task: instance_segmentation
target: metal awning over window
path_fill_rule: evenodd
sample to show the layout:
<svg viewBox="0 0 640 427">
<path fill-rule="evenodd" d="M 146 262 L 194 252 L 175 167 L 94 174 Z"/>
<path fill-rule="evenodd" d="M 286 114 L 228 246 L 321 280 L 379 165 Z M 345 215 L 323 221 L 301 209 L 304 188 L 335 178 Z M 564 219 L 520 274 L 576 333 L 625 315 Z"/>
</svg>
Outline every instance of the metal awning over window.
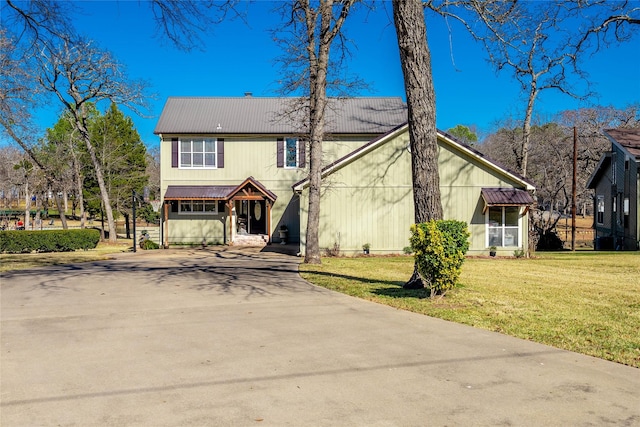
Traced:
<svg viewBox="0 0 640 427">
<path fill-rule="evenodd" d="M 535 203 L 535 201 L 529 192 L 521 189 L 511 188 L 482 188 L 481 193 L 485 204 L 484 206 L 483 213 L 485 213 L 490 206 L 525 206 L 525 213 L 529 207 Z"/>
</svg>

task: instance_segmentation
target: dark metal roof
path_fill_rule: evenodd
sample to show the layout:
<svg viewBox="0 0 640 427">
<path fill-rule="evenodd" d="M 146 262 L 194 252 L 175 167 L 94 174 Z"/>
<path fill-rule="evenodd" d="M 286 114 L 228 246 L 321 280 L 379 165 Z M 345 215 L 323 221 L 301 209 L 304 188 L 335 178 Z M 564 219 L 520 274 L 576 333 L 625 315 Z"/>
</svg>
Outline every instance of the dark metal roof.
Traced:
<svg viewBox="0 0 640 427">
<path fill-rule="evenodd" d="M 273 201 L 277 200 L 277 196 L 258 181 L 252 177 L 248 177 L 245 181 L 236 186 L 225 186 L 221 185 L 203 186 L 194 186 L 172 185 L 168 186 L 164 199 L 169 200 L 229 200 L 245 189 L 253 187 L 265 197 Z"/>
<path fill-rule="evenodd" d="M 603 131 L 638 160 L 640 160 L 640 128 L 618 128 L 616 129 L 606 129 Z"/>
<path fill-rule="evenodd" d="M 195 199 L 199 200 L 206 199 L 211 199 L 226 200 L 231 192 L 236 189 L 236 186 L 183 186 L 179 185 L 177 186 L 168 186 L 167 190 L 164 197 L 165 200 L 176 200 Z"/>
<path fill-rule="evenodd" d="M 300 98 L 266 98 L 247 96 L 243 97 L 169 97 L 154 131 L 157 134 L 290 134 L 300 133 L 299 123 L 304 111 Z M 407 107 L 400 97 L 362 97 L 358 98 L 330 98 L 326 118 L 326 133 L 343 134 L 380 134 L 407 121 Z"/>
<path fill-rule="evenodd" d="M 535 201 L 528 191 L 514 188 L 482 188 L 481 193 L 484 200 L 487 206 L 520 206 L 524 205 L 526 206 L 534 204 Z"/>
</svg>

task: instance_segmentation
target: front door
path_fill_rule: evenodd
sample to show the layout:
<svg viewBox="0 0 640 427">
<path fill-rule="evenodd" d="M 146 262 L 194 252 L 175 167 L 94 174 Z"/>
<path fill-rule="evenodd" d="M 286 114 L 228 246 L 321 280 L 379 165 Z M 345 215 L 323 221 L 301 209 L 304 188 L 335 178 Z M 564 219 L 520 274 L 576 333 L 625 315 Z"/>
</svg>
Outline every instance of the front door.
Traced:
<svg viewBox="0 0 640 427">
<path fill-rule="evenodd" d="M 265 200 L 249 200 L 249 216 L 248 220 L 249 224 L 249 234 L 266 234 L 266 218 L 267 214 Z"/>
</svg>

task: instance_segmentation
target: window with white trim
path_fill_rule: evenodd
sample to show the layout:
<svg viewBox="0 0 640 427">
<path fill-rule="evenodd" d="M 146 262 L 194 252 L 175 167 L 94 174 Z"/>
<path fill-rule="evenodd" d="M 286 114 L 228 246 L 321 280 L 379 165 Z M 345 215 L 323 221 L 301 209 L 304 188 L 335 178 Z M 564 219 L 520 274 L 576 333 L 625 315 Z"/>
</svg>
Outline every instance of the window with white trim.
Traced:
<svg viewBox="0 0 640 427">
<path fill-rule="evenodd" d="M 605 204 L 604 197 L 603 195 L 599 195 L 597 196 L 596 209 L 596 220 L 597 224 L 604 224 L 604 220 Z"/>
<path fill-rule="evenodd" d="M 218 213 L 218 200 L 181 200 L 179 203 L 179 214 L 205 214 L 209 215 Z"/>
<path fill-rule="evenodd" d="M 179 167 L 189 169 L 209 169 L 216 168 L 217 149 L 216 138 L 192 137 L 181 137 L 179 143 L 179 158 L 180 160 Z"/>
<path fill-rule="evenodd" d="M 299 143 L 298 139 L 292 138 L 285 138 L 285 168 L 297 168 L 299 163 L 298 161 L 299 157 Z"/>
<path fill-rule="evenodd" d="M 520 217 L 520 207 L 514 206 L 493 206 L 488 209 L 486 216 L 487 232 L 487 246 L 504 247 L 520 247 L 521 226 Z"/>
</svg>

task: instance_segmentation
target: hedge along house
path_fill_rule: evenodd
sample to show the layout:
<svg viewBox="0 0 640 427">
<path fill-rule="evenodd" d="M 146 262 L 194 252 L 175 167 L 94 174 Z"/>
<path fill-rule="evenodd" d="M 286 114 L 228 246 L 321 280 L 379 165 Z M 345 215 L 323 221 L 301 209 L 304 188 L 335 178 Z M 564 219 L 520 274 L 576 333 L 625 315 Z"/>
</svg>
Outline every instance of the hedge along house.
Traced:
<svg viewBox="0 0 640 427">
<path fill-rule="evenodd" d="M 287 226 L 289 242 L 300 242 L 300 252 L 304 254 L 308 195 L 308 173 L 305 143 L 297 121 L 289 119 L 293 98 L 257 98 L 246 96 L 238 98 L 169 98 L 155 130 L 161 140 L 161 189 L 163 196 L 163 244 L 212 242 L 241 245 L 255 235 L 265 242 L 279 242 L 279 227 Z M 408 244 L 410 225 L 414 222 L 411 168 L 406 105 L 398 98 L 351 98 L 342 100 L 332 99 L 327 119 L 327 136 L 323 144 L 323 180 L 320 235 L 321 247 L 333 248 L 337 245 L 343 253 L 360 252 L 365 243 L 370 244 L 372 253 L 400 253 Z M 469 224 L 472 233 L 470 253 L 486 253 L 491 245 L 508 254 L 528 246 L 528 207 L 535 202 L 530 194 L 535 188 L 529 181 L 489 160 L 480 153 L 440 131 L 438 135 L 441 190 L 445 218 L 462 220 Z"/>
<path fill-rule="evenodd" d="M 603 154 L 595 170 L 587 182 L 587 188 L 595 190 L 594 199 L 594 218 L 595 240 L 594 249 L 599 250 L 637 250 L 640 246 L 640 129 L 621 129 L 604 129 L 604 135 L 611 141 L 611 150 Z"/>
</svg>

